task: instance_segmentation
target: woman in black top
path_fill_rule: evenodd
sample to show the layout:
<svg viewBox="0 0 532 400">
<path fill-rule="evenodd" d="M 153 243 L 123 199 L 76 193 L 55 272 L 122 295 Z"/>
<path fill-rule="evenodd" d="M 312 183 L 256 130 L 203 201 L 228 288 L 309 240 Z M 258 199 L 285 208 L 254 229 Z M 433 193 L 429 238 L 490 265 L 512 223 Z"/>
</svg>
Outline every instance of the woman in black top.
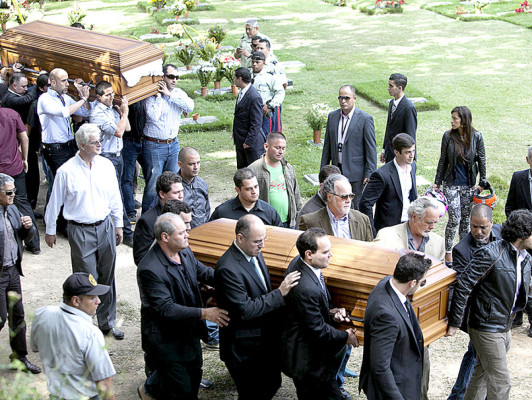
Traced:
<svg viewBox="0 0 532 400">
<path fill-rule="evenodd" d="M 481 191 L 487 186 L 486 177 L 485 150 L 482 135 L 471 126 L 472 119 L 471 112 L 466 106 L 458 106 L 451 111 L 451 130 L 444 133 L 441 145 L 441 152 L 435 179 L 434 189 L 439 189 L 443 182 L 443 193 L 447 199 L 449 220 L 445 230 L 446 262 L 452 262 L 451 252 L 456 231 L 459 224 L 459 236 L 460 240 L 469 232 L 469 223 L 473 194 L 476 188 Z M 478 186 L 476 186 L 477 174 L 480 174 Z"/>
</svg>

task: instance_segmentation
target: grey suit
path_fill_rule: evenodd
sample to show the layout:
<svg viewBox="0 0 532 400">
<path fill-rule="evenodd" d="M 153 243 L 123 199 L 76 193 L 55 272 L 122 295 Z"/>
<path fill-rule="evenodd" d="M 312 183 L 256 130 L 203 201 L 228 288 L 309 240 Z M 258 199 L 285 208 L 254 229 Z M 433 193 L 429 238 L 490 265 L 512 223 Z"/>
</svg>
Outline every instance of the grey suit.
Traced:
<svg viewBox="0 0 532 400">
<path fill-rule="evenodd" d="M 355 200 L 355 206 L 358 207 L 358 201 L 362 192 L 362 181 L 370 176 L 376 168 L 377 159 L 376 150 L 375 132 L 373 118 L 368 114 L 355 107 L 352 119 L 350 120 L 342 150 L 342 164 L 339 163 L 338 150 L 338 128 L 341 116 L 341 108 L 330 113 L 328 118 L 320 168 L 330 163 L 337 166 L 341 169 L 343 175 L 349 179 L 356 195 Z"/>
<path fill-rule="evenodd" d="M 352 239 L 370 242 L 373 240 L 373 233 L 368 216 L 355 210 L 350 210 L 349 215 L 349 220 L 350 234 Z M 327 211 L 326 206 L 319 211 L 301 216 L 301 221 L 299 227 L 300 230 L 306 230 L 309 228 L 315 227 L 322 228 L 329 235 L 334 236 L 334 234 Z"/>
</svg>

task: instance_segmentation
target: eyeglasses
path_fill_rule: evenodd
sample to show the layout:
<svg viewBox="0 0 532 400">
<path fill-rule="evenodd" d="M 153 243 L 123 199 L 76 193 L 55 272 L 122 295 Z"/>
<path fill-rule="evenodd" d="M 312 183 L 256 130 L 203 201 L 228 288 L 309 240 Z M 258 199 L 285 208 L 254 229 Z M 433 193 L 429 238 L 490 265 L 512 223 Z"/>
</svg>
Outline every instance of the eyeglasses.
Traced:
<svg viewBox="0 0 532 400">
<path fill-rule="evenodd" d="M 355 194 L 353 193 L 346 194 L 340 195 L 339 195 L 335 193 L 331 193 L 334 195 L 341 198 L 343 201 L 352 200 L 355 198 Z"/>
<path fill-rule="evenodd" d="M 89 142 L 87 143 L 90 145 L 101 145 L 103 141 L 103 139 L 98 139 L 100 140 Z"/>
<path fill-rule="evenodd" d="M 270 237 L 266 236 L 261 240 L 258 240 L 252 241 L 252 243 L 258 246 L 260 246 L 264 244 L 269 238 Z M 241 236 L 243 236 L 247 238 L 247 236 L 243 235 Z"/>
<path fill-rule="evenodd" d="M 338 100 L 341 101 L 347 101 L 351 99 L 353 97 L 347 96 L 338 96 Z"/>
<path fill-rule="evenodd" d="M 180 78 L 178 77 L 180 76 L 171 74 L 167 74 L 164 76 L 171 80 L 176 80 Z"/>
<path fill-rule="evenodd" d="M 51 84 L 47 83 L 49 84 L 44 85 L 47 87 L 51 87 Z"/>
<path fill-rule="evenodd" d="M 7 191 L 3 190 L 0 190 L 0 192 L 4 192 L 7 196 L 11 196 L 15 195 L 16 191 L 16 188 L 14 188 L 12 189 Z"/>
</svg>

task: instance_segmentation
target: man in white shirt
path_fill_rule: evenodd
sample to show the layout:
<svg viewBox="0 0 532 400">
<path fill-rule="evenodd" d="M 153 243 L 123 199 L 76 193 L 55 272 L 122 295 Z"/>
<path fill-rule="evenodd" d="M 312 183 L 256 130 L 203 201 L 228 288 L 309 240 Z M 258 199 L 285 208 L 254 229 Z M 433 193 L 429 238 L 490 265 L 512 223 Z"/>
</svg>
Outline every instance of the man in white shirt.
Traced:
<svg viewBox="0 0 532 400">
<path fill-rule="evenodd" d="M 186 115 L 194 109 L 194 101 L 182 90 L 175 87 L 179 77 L 177 67 L 171 64 L 166 64 L 163 68 L 163 78 L 158 84 L 158 93 L 146 100 L 146 123 L 143 133 L 142 153 L 145 163 L 144 167 L 146 184 L 142 202 L 142 212 L 146 212 L 156 204 L 156 194 L 155 187 L 157 178 L 165 171 L 178 172 L 178 156 L 180 148 L 177 138 L 180 124 L 180 117 L 182 113 Z"/>
<path fill-rule="evenodd" d="M 111 83 L 105 81 L 101 81 L 96 84 L 95 89 L 97 99 L 93 104 L 89 121 L 97 125 L 101 132 L 102 147 L 102 151 L 101 155 L 111 161 L 114 165 L 118 181 L 121 183 L 124 165 L 122 156 L 123 142 L 122 137 L 125 131 L 131 130 L 128 118 L 129 109 L 127 96 L 123 97 L 119 108 L 113 106 L 114 96 L 114 92 Z M 131 247 L 133 246 L 133 233 L 129 219 L 124 209 L 123 215 L 124 231 L 123 243 Z M 123 196 L 120 184 L 121 196 L 123 202 Z"/>
<path fill-rule="evenodd" d="M 94 124 L 83 124 L 76 134 L 76 140 L 80 151 L 59 169 L 55 178 L 52 192 L 45 216 L 46 228 L 45 242 L 52 248 L 56 242 L 56 222 L 61 206 L 64 206 L 63 214 L 68 223 L 68 238 L 71 250 L 73 272 L 88 272 L 101 282 L 111 287 L 110 291 L 102 297 L 102 305 L 97 309 L 98 325 L 104 334 L 111 332 L 116 339 L 123 339 L 124 334 L 115 327 L 116 307 L 116 291 L 114 283 L 114 273 L 116 257 L 116 246 L 122 241 L 123 208 L 117 179 L 113 164 L 101 155 L 100 129 Z"/>
<path fill-rule="evenodd" d="M 415 175 L 416 171 L 415 154 L 415 142 L 407 133 L 402 133 L 395 136 L 393 140 L 395 158 L 377 170 L 371 175 L 370 180 L 364 189 L 359 205 L 359 210 L 368 216 L 371 222 L 374 235 L 382 228 L 399 224 L 408 220 L 408 209 L 411 202 L 417 198 L 416 181 Z M 375 204 L 375 217 L 373 217 L 373 208 Z"/>
<path fill-rule="evenodd" d="M 51 399 L 68 399 L 81 398 L 111 400 L 115 400 L 112 377 L 116 373 L 108 353 L 103 335 L 92 322 L 92 318 L 101 302 L 99 297 L 109 292 L 109 286 L 98 284 L 91 274 L 78 272 L 68 277 L 63 286 L 63 302 L 58 306 L 49 306 L 38 309 L 35 313 L 35 318 L 32 324 L 31 345 L 33 351 L 40 353 L 41 360 L 44 366 L 48 389 Z"/>
</svg>

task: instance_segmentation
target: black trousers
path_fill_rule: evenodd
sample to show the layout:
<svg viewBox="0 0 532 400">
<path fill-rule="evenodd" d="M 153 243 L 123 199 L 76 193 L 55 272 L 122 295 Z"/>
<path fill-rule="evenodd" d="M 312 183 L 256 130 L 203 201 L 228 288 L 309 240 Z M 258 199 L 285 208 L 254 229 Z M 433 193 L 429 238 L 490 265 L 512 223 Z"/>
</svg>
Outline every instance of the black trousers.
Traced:
<svg viewBox="0 0 532 400">
<path fill-rule="evenodd" d="M 236 147 L 236 151 L 237 169 L 245 168 L 255 161 L 261 157 L 264 152 L 264 149 L 255 150 L 251 149 L 245 149 Z"/>
<path fill-rule="evenodd" d="M 15 205 L 19 211 L 23 216 L 29 216 L 32 220 L 33 225 L 37 228 L 35 217 L 31 206 L 29 202 L 27 197 L 26 186 L 26 174 L 23 169 L 18 175 L 12 176 L 16 190 L 14 201 Z M 30 248 L 40 250 L 40 241 L 38 229 L 33 238 L 29 241 L 24 241 L 26 245 Z"/>
<path fill-rule="evenodd" d="M 25 178 L 27 194 L 28 201 L 32 209 L 36 208 L 38 197 L 40 185 L 39 154 L 38 156 L 37 150 L 30 149 L 28 155 L 28 171 Z"/>
<path fill-rule="evenodd" d="M 21 296 L 21 289 L 20 276 L 15 265 L 10 267 L 0 267 L 0 329 L 1 331 L 7 320 L 10 331 L 10 346 L 14 353 L 19 357 L 28 355 L 26 340 L 26 324 L 24 318 L 24 310 L 22 301 L 22 297 L 18 298 L 9 298 L 7 293 L 11 291 L 15 292 Z"/>
</svg>

